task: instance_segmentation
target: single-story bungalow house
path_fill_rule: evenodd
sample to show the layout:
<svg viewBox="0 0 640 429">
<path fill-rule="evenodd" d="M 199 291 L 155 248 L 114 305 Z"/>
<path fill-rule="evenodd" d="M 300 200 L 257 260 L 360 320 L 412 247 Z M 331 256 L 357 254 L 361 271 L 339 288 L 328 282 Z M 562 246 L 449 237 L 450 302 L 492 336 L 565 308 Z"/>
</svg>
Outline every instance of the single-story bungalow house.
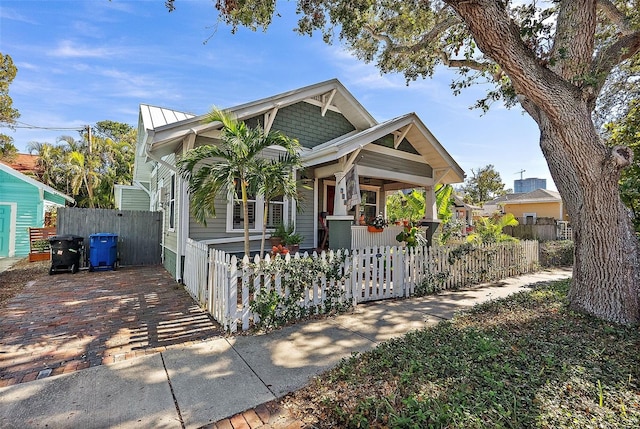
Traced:
<svg viewBox="0 0 640 429">
<path fill-rule="evenodd" d="M 322 222 L 328 222 L 330 248 L 350 248 L 354 234 L 363 234 L 357 221 L 362 214 L 369 216 L 384 212 L 386 195 L 401 189 L 421 188 L 427 190 L 427 208 L 424 223 L 434 230 L 438 225 L 434 189 L 437 184 L 463 183 L 465 173 L 416 114 L 410 113 L 382 122 L 376 121 L 371 115 L 338 80 L 333 79 L 225 109 L 250 126 L 260 125 L 267 131 L 277 130 L 300 141 L 304 169 L 296 172 L 298 181 L 306 186 L 299 186 L 299 202 L 283 199 L 271 202 L 267 232 L 271 233 L 278 224 L 293 224 L 297 233 L 304 237 L 300 249 L 316 249 L 320 244 Z M 139 111 L 138 134 L 133 185 L 116 191 L 117 207 L 123 210 L 139 208 L 148 201 L 147 209 L 164 211 L 162 249 L 164 266 L 180 281 L 187 238 L 227 252 L 241 252 L 243 247 L 243 214 L 240 203 L 232 197 L 221 198 L 216 208 L 217 218 L 207 220 L 207 227 L 194 220 L 189 211 L 190 201 L 185 182 L 175 164 L 184 152 L 201 145 L 220 144 L 221 122 L 205 123 L 205 115 L 198 115 L 142 104 Z M 258 250 L 262 233 L 263 198 L 255 194 L 250 201 L 249 215 L 251 250 Z M 360 192 L 360 204 L 350 205 L 350 191 L 357 182 Z M 282 148 L 274 147 L 265 151 L 264 157 L 277 157 Z"/>
</svg>

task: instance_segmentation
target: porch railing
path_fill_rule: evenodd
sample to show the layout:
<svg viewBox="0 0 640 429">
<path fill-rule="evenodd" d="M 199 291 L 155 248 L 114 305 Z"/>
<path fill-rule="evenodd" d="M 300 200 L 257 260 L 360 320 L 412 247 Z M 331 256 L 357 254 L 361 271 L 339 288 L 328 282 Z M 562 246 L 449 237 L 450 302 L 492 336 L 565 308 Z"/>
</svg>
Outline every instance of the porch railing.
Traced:
<svg viewBox="0 0 640 429">
<path fill-rule="evenodd" d="M 367 226 L 351 226 L 351 249 L 362 249 L 368 247 L 391 246 L 395 246 L 404 247 L 404 243 L 401 243 L 396 240 L 396 236 L 404 230 L 402 226 L 391 225 L 386 227 L 380 232 L 369 232 Z M 419 227 L 420 234 L 424 236 L 427 228 Z"/>
<path fill-rule="evenodd" d="M 496 243 L 467 248 L 462 251 L 457 247 L 418 247 L 414 248 L 390 247 L 373 247 L 356 250 L 347 254 L 340 266 L 340 280 L 329 280 L 320 275 L 313 283 L 305 286 L 306 292 L 299 305 L 306 308 L 318 307 L 326 297 L 325 290 L 329 284 L 341 290 L 339 299 L 356 305 L 361 302 L 400 297 L 409 297 L 431 290 L 449 289 L 487 282 L 534 271 L 538 264 L 538 241 L 522 241 L 518 243 Z M 199 300 L 200 304 L 207 307 L 210 314 L 228 330 L 232 332 L 249 329 L 257 320 L 257 315 L 251 311 L 251 302 L 261 289 L 273 287 L 280 293 L 288 293 L 278 287 L 282 281 L 279 274 L 261 272 L 261 259 L 240 259 L 218 250 L 210 249 L 207 258 L 199 247 L 197 252 L 193 252 L 189 260 L 197 256 L 200 266 L 204 260 L 208 268 L 208 277 L 185 275 L 185 281 L 190 282 L 190 293 Z M 334 258 L 333 252 L 326 254 L 286 256 L 285 263 L 300 257 L 321 258 Z"/>
</svg>

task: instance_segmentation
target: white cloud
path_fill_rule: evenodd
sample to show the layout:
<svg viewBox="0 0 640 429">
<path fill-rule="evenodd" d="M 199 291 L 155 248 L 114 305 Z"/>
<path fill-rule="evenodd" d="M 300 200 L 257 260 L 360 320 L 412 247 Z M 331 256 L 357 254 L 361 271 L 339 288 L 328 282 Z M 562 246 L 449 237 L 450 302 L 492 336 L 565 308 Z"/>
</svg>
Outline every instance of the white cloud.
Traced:
<svg viewBox="0 0 640 429">
<path fill-rule="evenodd" d="M 0 20 L 10 20 L 22 22 L 29 24 L 33 24 L 35 25 L 39 23 L 20 13 L 13 9 L 4 7 L 0 9 Z"/>
<path fill-rule="evenodd" d="M 111 57 L 117 54 L 117 50 L 113 48 L 86 46 L 80 45 L 70 40 L 63 40 L 59 42 L 57 47 L 48 53 L 49 56 L 67 58 L 106 58 Z"/>
</svg>

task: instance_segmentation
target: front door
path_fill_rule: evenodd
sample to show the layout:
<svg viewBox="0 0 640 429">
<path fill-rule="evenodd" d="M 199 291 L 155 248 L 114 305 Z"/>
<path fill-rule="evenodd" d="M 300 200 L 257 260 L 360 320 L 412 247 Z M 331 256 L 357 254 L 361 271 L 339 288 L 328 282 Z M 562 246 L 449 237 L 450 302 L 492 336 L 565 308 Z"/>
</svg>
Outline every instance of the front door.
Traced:
<svg viewBox="0 0 640 429">
<path fill-rule="evenodd" d="M 5 257 L 9 256 L 10 235 L 11 233 L 10 229 L 11 221 L 11 205 L 0 205 L 0 257 Z"/>
<path fill-rule="evenodd" d="M 333 215 L 334 209 L 335 187 L 336 186 L 331 185 L 327 185 L 327 211 L 328 215 Z"/>
</svg>

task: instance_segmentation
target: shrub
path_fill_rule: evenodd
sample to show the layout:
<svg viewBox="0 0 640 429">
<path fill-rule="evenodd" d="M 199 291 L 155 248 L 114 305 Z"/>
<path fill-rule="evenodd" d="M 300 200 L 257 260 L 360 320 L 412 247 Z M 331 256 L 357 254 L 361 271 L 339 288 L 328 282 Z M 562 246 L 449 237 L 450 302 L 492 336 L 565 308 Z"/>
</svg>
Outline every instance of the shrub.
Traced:
<svg viewBox="0 0 640 429">
<path fill-rule="evenodd" d="M 546 268 L 553 267 L 572 266 L 573 262 L 574 243 L 569 240 L 564 240 L 560 241 L 549 241 L 540 243 L 539 250 L 539 262 L 541 266 Z"/>
</svg>

